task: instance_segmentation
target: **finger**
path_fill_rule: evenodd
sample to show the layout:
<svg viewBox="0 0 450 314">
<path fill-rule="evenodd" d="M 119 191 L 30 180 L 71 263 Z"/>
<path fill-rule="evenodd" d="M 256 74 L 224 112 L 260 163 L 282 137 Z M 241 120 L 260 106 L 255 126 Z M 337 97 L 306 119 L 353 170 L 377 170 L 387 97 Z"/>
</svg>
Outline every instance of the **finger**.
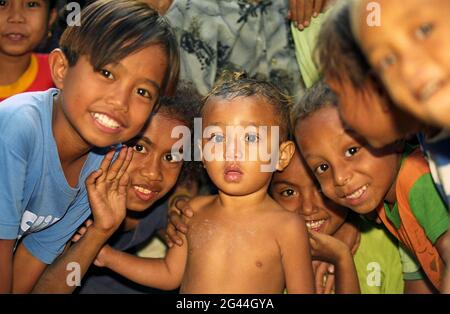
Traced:
<svg viewBox="0 0 450 314">
<path fill-rule="evenodd" d="M 324 292 L 326 294 L 331 294 L 334 289 L 335 277 L 333 274 L 328 274 L 325 285 Z"/>
<path fill-rule="evenodd" d="M 324 2 L 323 0 L 316 0 L 314 1 L 313 12 L 313 16 L 316 17 L 322 12 L 322 9 Z"/>
<path fill-rule="evenodd" d="M 85 226 L 88 227 L 93 224 L 93 220 L 91 219 L 87 219 L 85 223 Z"/>
<path fill-rule="evenodd" d="M 118 158 L 111 164 L 107 172 L 106 179 L 106 180 L 111 181 L 115 179 L 126 158 L 127 152 L 127 151 L 126 147 L 122 147 L 120 150 Z"/>
<path fill-rule="evenodd" d="M 304 27 L 308 27 L 310 23 L 313 12 L 314 1 L 312 0 L 305 0 L 304 13 L 303 21 L 302 23 Z"/>
<path fill-rule="evenodd" d="M 129 185 L 129 175 L 126 173 L 124 173 L 121 177 L 119 182 L 118 183 L 118 191 L 119 195 L 125 195 L 127 194 L 127 190 Z M 119 180 L 115 180 L 116 183 Z M 116 184 L 115 182 L 114 185 Z"/>
<path fill-rule="evenodd" d="M 173 224 L 169 224 L 166 229 L 166 233 L 168 237 L 170 240 L 170 242 L 179 244 L 180 245 L 182 244 L 182 240 L 181 237 L 178 236 L 177 231 L 174 225 Z"/>
<path fill-rule="evenodd" d="M 315 281 L 316 293 L 319 294 L 323 294 L 324 292 L 323 281 L 324 279 L 323 274 L 317 273 L 315 275 Z"/>
<path fill-rule="evenodd" d="M 103 170 L 101 168 L 93 172 L 86 178 L 85 182 L 86 188 L 88 193 L 95 190 L 95 185 L 98 178 L 103 174 Z"/>
<path fill-rule="evenodd" d="M 290 14 L 289 15 L 290 19 L 296 28 L 297 26 L 298 28 L 298 18 L 297 5 L 297 1 L 299 0 L 289 0 L 289 10 Z"/>
<path fill-rule="evenodd" d="M 99 169 L 101 169 L 103 173 L 104 174 L 106 174 L 110 165 L 111 162 L 114 156 L 114 150 L 111 150 L 106 154 L 101 163 Z M 99 182 L 103 182 L 104 181 L 106 177 L 104 176 L 99 181 Z"/>
<path fill-rule="evenodd" d="M 304 28 L 303 21 L 304 23 L 305 11 L 305 1 L 310 1 L 308 0 L 297 0 L 297 4 L 296 9 L 297 13 L 297 17 L 296 19 L 298 28 L 301 30 L 305 29 Z"/>
<path fill-rule="evenodd" d="M 72 237 L 71 241 L 73 242 L 77 242 L 81 237 L 81 235 L 77 234 L 76 234 Z"/>
<path fill-rule="evenodd" d="M 127 170 L 129 165 L 130 165 L 133 155 L 133 149 L 130 147 L 129 146 L 126 150 L 126 154 L 125 159 L 123 163 L 119 169 L 118 173 L 116 178 L 120 180 L 120 179 L 124 174 Z"/>
<path fill-rule="evenodd" d="M 181 214 L 189 218 L 191 218 L 193 215 L 193 211 L 191 207 L 189 205 L 189 201 L 187 200 L 179 200 L 176 204 L 177 209 L 181 212 Z"/>
<path fill-rule="evenodd" d="M 174 212 L 172 212 L 171 214 L 170 212 L 169 220 L 171 224 L 175 227 L 175 229 L 183 233 L 184 235 L 187 231 L 187 226 L 182 220 L 182 216 Z"/>
</svg>

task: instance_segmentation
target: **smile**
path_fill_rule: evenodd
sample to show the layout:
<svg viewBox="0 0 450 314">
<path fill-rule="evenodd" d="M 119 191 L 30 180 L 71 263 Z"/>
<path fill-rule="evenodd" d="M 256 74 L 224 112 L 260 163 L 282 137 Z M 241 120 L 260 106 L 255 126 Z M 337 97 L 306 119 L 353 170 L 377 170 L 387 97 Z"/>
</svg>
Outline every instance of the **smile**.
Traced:
<svg viewBox="0 0 450 314">
<path fill-rule="evenodd" d="M 364 193 L 367 189 L 368 188 L 368 184 L 365 185 L 361 187 L 357 190 L 354 192 L 350 194 L 345 196 L 346 199 L 354 200 L 360 198 Z"/>
<path fill-rule="evenodd" d="M 151 199 L 156 197 L 159 193 L 158 191 L 153 191 L 141 186 L 137 185 L 134 185 L 132 186 L 135 191 L 137 196 L 142 200 L 144 201 L 148 201 Z"/>
<path fill-rule="evenodd" d="M 119 123 L 113 119 L 108 116 L 104 114 L 98 113 L 91 113 L 91 114 L 95 121 L 96 121 L 101 125 L 107 128 L 112 129 L 117 129 L 120 127 L 120 123 Z"/>
<path fill-rule="evenodd" d="M 322 226 L 326 221 L 326 219 L 321 219 L 319 220 L 314 220 L 306 221 L 306 225 L 309 230 L 319 231 Z"/>
<path fill-rule="evenodd" d="M 420 91 L 419 96 L 420 101 L 426 101 L 433 96 L 434 93 L 444 85 L 444 82 L 441 80 L 433 80 L 425 85 L 425 87 Z"/>
</svg>

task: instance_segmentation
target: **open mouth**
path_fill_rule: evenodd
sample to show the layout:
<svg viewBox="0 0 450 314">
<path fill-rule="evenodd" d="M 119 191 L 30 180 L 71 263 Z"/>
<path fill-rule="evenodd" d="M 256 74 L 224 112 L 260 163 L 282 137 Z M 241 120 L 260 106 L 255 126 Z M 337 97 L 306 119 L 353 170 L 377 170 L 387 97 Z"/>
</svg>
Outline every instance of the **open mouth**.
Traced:
<svg viewBox="0 0 450 314">
<path fill-rule="evenodd" d="M 159 193 L 159 191 L 156 191 L 152 190 L 145 186 L 139 185 L 133 185 L 132 188 L 134 189 L 136 196 L 140 199 L 144 201 L 148 201 L 153 199 L 157 197 Z"/>
<path fill-rule="evenodd" d="M 361 197 L 366 191 L 368 187 L 368 184 L 366 184 L 359 188 L 355 191 L 352 193 L 345 196 L 346 199 L 351 200 L 356 200 L 361 198 Z"/>
<path fill-rule="evenodd" d="M 120 130 L 121 126 L 121 124 L 117 121 L 109 116 L 105 114 L 94 112 L 95 113 L 91 113 L 91 115 L 97 124 L 98 125 L 99 125 L 101 129 L 107 132 L 114 133 Z"/>
<path fill-rule="evenodd" d="M 5 37 L 11 41 L 18 42 L 26 38 L 26 36 L 20 33 L 9 33 L 3 36 Z"/>
<path fill-rule="evenodd" d="M 326 221 L 326 219 L 321 219 L 317 220 L 312 220 L 306 221 L 306 225 L 309 230 L 313 230 L 314 231 L 319 232 Z"/>
</svg>

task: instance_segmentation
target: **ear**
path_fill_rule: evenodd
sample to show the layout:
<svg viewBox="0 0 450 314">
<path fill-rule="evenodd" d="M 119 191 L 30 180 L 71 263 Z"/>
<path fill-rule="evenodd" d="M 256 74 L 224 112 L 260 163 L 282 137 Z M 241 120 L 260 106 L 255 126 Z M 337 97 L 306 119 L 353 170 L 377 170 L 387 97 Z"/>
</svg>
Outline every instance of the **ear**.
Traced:
<svg viewBox="0 0 450 314">
<path fill-rule="evenodd" d="M 279 158 L 277 163 L 276 170 L 281 171 L 285 169 L 288 166 L 291 159 L 295 152 L 295 144 L 291 141 L 286 141 L 282 143 L 281 142 L 280 149 Z"/>
<path fill-rule="evenodd" d="M 69 66 L 68 61 L 61 49 L 54 49 L 49 55 L 49 62 L 52 78 L 55 85 L 58 89 L 63 89 L 64 85 L 64 79 L 67 73 Z"/>
</svg>

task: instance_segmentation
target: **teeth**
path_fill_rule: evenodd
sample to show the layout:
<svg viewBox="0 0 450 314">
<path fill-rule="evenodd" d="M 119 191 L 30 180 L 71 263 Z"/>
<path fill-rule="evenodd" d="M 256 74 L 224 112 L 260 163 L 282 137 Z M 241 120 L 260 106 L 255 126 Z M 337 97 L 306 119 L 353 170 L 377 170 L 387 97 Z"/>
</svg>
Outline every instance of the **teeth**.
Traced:
<svg viewBox="0 0 450 314">
<path fill-rule="evenodd" d="M 320 219 L 322 220 L 316 220 L 306 221 L 306 225 L 308 229 L 318 229 L 326 220 L 324 219 Z"/>
<path fill-rule="evenodd" d="M 368 185 L 365 185 L 363 186 L 359 189 L 351 194 L 346 196 L 347 199 L 356 199 L 360 197 L 367 189 Z"/>
<path fill-rule="evenodd" d="M 100 123 L 101 124 L 109 128 L 115 129 L 120 127 L 120 124 L 116 121 L 103 114 L 98 113 L 94 113 L 93 115 L 94 119 Z"/>
<path fill-rule="evenodd" d="M 420 93 L 420 97 L 421 101 L 425 101 L 426 100 L 440 87 L 441 83 L 440 81 L 432 81 L 425 86 Z"/>
<path fill-rule="evenodd" d="M 152 191 L 144 188 L 140 186 L 133 186 L 134 189 L 144 194 L 149 195 L 151 192 L 152 194 Z"/>
</svg>

